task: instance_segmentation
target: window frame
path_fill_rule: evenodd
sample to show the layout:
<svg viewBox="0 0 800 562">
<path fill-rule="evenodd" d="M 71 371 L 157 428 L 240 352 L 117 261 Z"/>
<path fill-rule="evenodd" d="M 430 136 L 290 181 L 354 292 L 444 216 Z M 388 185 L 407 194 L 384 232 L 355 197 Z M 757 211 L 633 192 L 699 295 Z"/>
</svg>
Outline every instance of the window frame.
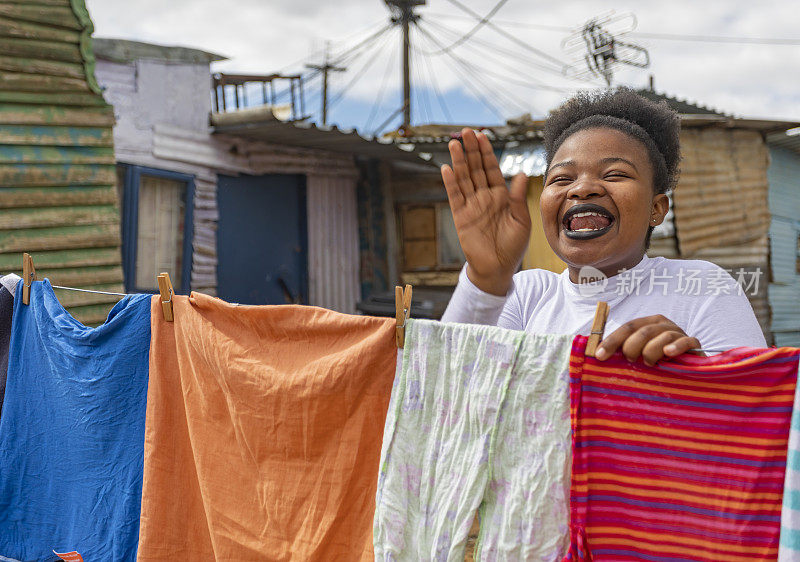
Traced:
<svg viewBox="0 0 800 562">
<path fill-rule="evenodd" d="M 399 228 L 398 238 L 401 245 L 401 250 L 398 256 L 400 263 L 400 272 L 407 273 L 446 272 L 456 272 L 461 270 L 464 264 L 457 265 L 453 264 L 441 264 L 441 254 L 439 224 L 439 216 L 442 208 L 449 208 L 449 203 L 446 201 L 409 201 L 397 204 L 397 221 Z M 405 247 L 406 241 L 404 219 L 407 210 L 416 207 L 422 207 L 433 208 L 434 212 L 434 219 L 433 224 L 436 265 L 432 267 L 408 268 L 405 262 Z"/>
<path fill-rule="evenodd" d="M 182 252 L 181 285 L 173 287 L 176 293 L 185 294 L 190 293 L 193 250 L 193 223 L 195 188 L 195 177 L 189 174 L 125 163 L 118 163 L 124 170 L 124 183 L 122 191 L 121 211 L 122 225 L 122 260 L 126 292 L 145 293 L 156 294 L 158 289 L 146 289 L 136 286 L 136 267 L 138 252 L 137 241 L 138 237 L 139 197 L 140 182 L 142 175 L 185 183 L 186 187 Z"/>
</svg>

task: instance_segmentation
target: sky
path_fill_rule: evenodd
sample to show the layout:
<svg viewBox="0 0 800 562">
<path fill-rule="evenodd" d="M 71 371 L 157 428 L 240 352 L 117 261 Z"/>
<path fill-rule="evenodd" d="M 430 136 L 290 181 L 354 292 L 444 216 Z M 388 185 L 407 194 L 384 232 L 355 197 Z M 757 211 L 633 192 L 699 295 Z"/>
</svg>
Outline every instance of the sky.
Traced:
<svg viewBox="0 0 800 562">
<path fill-rule="evenodd" d="M 736 116 L 800 121 L 800 12 L 791 0 L 677 0 L 561 1 L 505 0 L 490 20 L 501 32 L 486 24 L 463 40 L 478 21 L 458 4 L 484 16 L 498 5 L 498 0 L 429 0 L 417 10 L 419 24 L 412 28 L 412 123 L 500 124 L 526 113 L 540 119 L 576 91 L 601 87 L 606 83 L 587 71 L 580 28 L 595 17 L 641 60 L 643 47 L 649 56 L 649 68 L 619 65 L 614 68 L 613 84 L 644 88 L 652 74 L 657 91 Z M 269 74 L 306 72 L 305 63 L 322 63 L 326 49 L 331 60 L 347 68 L 346 72 L 331 73 L 329 123 L 371 134 L 397 127 L 401 121 L 401 35 L 397 25 L 379 34 L 389 23 L 390 13 L 383 0 L 169 0 L 85 0 L 99 36 L 197 48 L 226 56 L 228 60 L 212 64 L 214 72 Z M 791 45 L 676 40 L 652 36 L 656 34 L 791 40 Z M 305 82 L 306 113 L 319 123 L 321 81 L 318 72 Z M 358 44 L 372 36 L 372 40 L 353 50 Z"/>
</svg>

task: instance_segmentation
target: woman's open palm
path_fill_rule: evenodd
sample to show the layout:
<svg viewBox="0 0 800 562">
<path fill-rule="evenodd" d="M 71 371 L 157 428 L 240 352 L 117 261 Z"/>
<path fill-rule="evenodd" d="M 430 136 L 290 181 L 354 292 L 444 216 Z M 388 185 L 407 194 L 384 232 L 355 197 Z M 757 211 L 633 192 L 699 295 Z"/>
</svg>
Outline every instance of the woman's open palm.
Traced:
<svg viewBox="0 0 800 562">
<path fill-rule="evenodd" d="M 513 178 L 510 191 L 507 187 L 490 142 L 484 134 L 465 128 L 462 132 L 463 147 L 456 139 L 448 143 L 453 166 L 443 165 L 441 171 L 459 239 L 468 263 L 470 278 L 481 290 L 504 295 L 528 245 L 531 228 L 531 221 L 526 199 L 527 177 L 521 173 Z"/>
</svg>

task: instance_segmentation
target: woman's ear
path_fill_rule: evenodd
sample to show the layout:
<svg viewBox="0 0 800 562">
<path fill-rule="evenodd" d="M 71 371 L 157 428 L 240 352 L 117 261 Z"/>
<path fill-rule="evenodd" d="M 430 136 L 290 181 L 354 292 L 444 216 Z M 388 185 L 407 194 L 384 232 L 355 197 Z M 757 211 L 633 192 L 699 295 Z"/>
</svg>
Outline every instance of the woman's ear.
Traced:
<svg viewBox="0 0 800 562">
<path fill-rule="evenodd" d="M 664 218 L 669 210 L 669 199 L 667 195 L 662 193 L 663 194 L 656 194 L 653 200 L 650 222 L 651 227 L 657 226 L 663 222 Z"/>
</svg>

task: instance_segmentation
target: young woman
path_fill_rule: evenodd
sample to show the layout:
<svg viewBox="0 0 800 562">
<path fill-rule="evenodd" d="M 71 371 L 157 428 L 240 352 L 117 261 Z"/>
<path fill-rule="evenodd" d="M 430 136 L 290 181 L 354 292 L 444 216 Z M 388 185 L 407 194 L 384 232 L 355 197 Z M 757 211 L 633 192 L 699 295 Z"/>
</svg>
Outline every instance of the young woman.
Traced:
<svg viewBox="0 0 800 562">
<path fill-rule="evenodd" d="M 568 265 L 561 275 L 542 270 L 517 271 L 529 239 L 531 224 L 526 198 L 527 178 L 522 174 L 514 177 L 508 190 L 487 136 L 464 128 L 462 144 L 452 140 L 449 147 L 453 165 L 441 169 L 458 234 L 467 262 L 442 320 L 486 324 L 540 333 L 568 333 L 588 335 L 597 301 L 607 301 L 610 308 L 605 337 L 595 356 L 604 360 L 619 348 L 631 362 L 641 357 L 648 364 L 695 349 L 727 349 L 739 346 L 765 347 L 766 342 L 742 287 L 726 271 L 706 261 L 651 258 L 645 254 L 653 228 L 662 222 L 668 210 L 667 192 L 676 186 L 680 156 L 678 115 L 665 104 L 656 104 L 626 89 L 575 96 L 549 115 L 544 132 L 547 166 L 540 206 L 545 235 L 553 251 Z"/>
</svg>

